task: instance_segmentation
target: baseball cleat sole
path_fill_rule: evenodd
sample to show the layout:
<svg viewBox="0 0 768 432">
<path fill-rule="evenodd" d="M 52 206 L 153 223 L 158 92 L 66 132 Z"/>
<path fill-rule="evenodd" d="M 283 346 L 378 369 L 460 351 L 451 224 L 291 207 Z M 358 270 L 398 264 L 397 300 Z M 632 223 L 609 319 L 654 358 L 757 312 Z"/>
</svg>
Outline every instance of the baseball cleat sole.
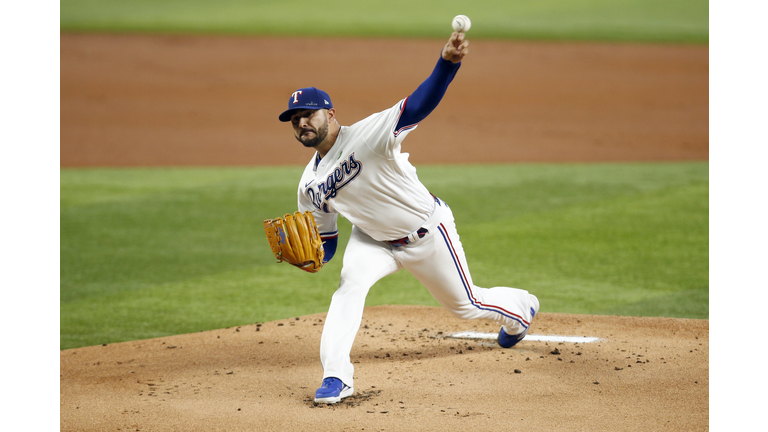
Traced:
<svg viewBox="0 0 768 432">
<path fill-rule="evenodd" d="M 315 396 L 314 402 L 319 403 L 334 404 L 339 402 L 343 399 L 348 397 L 352 395 L 354 391 L 352 387 L 345 386 L 338 396 L 316 397 Z"/>
<path fill-rule="evenodd" d="M 351 387 L 346 385 L 339 379 L 334 377 L 324 378 L 321 387 L 317 389 L 314 401 L 317 403 L 321 403 L 332 404 L 337 403 L 341 400 L 352 395 L 355 390 Z"/>
</svg>

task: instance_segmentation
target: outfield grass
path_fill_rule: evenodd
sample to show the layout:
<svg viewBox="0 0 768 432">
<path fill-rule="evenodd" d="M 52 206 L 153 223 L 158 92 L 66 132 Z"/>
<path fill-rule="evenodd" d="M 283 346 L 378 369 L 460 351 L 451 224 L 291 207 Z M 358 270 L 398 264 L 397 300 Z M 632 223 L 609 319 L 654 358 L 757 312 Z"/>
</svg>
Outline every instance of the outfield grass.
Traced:
<svg viewBox="0 0 768 432">
<path fill-rule="evenodd" d="M 709 43 L 709 2 L 702 0 L 592 0 L 588 1 L 558 0 L 523 1 L 519 0 L 479 0 L 470 2 L 455 0 L 430 0 L 418 1 L 396 0 L 383 1 L 375 0 L 326 0 L 321 5 L 293 0 L 267 1 L 238 0 L 67 0 L 60 3 L 60 27 L 64 31 L 166 32 L 281 35 L 413 37 L 444 37 L 451 31 L 450 22 L 456 14 L 466 14 L 472 19 L 471 38 L 586 40 Z"/>
<path fill-rule="evenodd" d="M 263 233 L 261 221 L 296 207 L 296 183 L 302 168 L 61 169 L 61 239 L 60 349 L 208 330 L 326 311 L 340 272 L 341 257 L 334 258 L 319 274 L 306 274 L 286 264 L 276 264 Z M 538 294 L 545 312 L 708 318 L 708 162 L 690 163 L 445 166 L 425 166 L 418 169 L 423 183 L 452 206 L 475 281 L 479 286 L 516 286 Z M 405 271 L 381 280 L 371 291 L 366 304 L 410 304 L 437 305 L 426 290 Z M 340 252 L 345 247 L 350 225 L 341 219 Z"/>
</svg>

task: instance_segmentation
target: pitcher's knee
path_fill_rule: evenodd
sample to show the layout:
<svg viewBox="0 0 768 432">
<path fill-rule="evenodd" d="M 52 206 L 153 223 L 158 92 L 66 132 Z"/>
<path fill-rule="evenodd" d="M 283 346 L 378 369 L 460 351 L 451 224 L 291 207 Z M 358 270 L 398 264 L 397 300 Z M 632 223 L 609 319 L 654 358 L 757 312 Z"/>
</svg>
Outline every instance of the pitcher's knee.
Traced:
<svg viewBox="0 0 768 432">
<path fill-rule="evenodd" d="M 467 320 L 472 319 L 479 318 L 478 310 L 476 306 L 471 304 L 454 307 L 445 307 L 454 317 Z"/>
</svg>

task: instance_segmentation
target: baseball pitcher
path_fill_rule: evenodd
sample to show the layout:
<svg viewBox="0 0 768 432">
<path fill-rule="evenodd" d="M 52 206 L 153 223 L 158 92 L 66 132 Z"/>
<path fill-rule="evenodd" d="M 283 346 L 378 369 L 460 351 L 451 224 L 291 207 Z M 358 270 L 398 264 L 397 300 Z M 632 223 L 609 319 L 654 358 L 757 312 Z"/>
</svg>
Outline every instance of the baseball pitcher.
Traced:
<svg viewBox="0 0 768 432">
<path fill-rule="evenodd" d="M 340 285 L 333 295 L 322 333 L 320 355 L 323 368 L 323 381 L 315 396 L 315 403 L 335 403 L 353 394 L 353 365 L 350 360 L 350 351 L 361 323 L 366 297 L 370 288 L 380 279 L 405 268 L 422 283 L 440 304 L 461 319 L 495 319 L 501 326 L 497 342 L 503 347 L 511 347 L 523 339 L 539 306 L 538 299 L 527 291 L 508 287 L 482 288 L 474 285 L 449 204 L 432 195 L 420 181 L 414 168 L 401 148 L 405 139 L 438 105 L 468 52 L 468 43 L 463 32 L 454 32 L 445 45 L 432 73 L 413 93 L 386 109 L 349 126 L 341 126 L 337 120 L 336 111 L 327 92 L 313 87 L 297 89 L 288 97 L 288 109 L 278 116 L 281 122 L 290 122 L 295 138 L 314 153 L 298 183 L 298 212 L 284 225 L 298 228 L 282 229 L 281 221 L 269 220 L 264 223 L 272 228 L 275 256 L 312 273 L 335 256 L 338 236 L 337 218 L 340 214 L 352 223 L 351 235 L 343 257 Z M 303 238 L 311 240 L 315 231 L 321 237 L 322 244 L 298 245 L 303 252 L 280 251 L 280 247 L 294 247 Z"/>
</svg>

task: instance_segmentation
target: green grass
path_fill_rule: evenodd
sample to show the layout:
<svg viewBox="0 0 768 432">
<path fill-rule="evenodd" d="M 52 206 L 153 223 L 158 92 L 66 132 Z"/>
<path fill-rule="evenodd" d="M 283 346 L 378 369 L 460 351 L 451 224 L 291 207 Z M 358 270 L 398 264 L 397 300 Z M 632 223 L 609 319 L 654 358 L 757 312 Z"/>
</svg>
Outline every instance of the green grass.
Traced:
<svg viewBox="0 0 768 432">
<path fill-rule="evenodd" d="M 318 274 L 306 274 L 286 264 L 276 264 L 262 232 L 262 220 L 296 208 L 296 183 L 302 168 L 61 169 L 60 345 L 61 349 L 207 330 L 326 311 L 337 281 L 350 224 L 341 219 L 340 254 Z M 475 282 L 481 286 L 512 286 L 530 290 L 540 298 L 544 312 L 708 318 L 708 162 L 690 163 L 451 166 L 425 166 L 418 169 L 423 183 L 452 206 Z M 437 305 L 426 290 L 405 271 L 381 280 L 371 291 L 366 304 L 406 304 Z"/>
<path fill-rule="evenodd" d="M 445 37 L 451 31 L 450 22 L 456 14 L 466 14 L 472 19 L 471 38 L 584 40 L 709 43 L 709 2 L 702 0 L 541 0 L 537 1 L 507 0 L 482 0 L 470 2 L 454 0 L 430 0 L 420 1 L 392 0 L 384 2 L 377 0 L 326 0 L 321 5 L 292 0 L 269 1 L 237 0 L 69 0 L 60 2 L 60 28 L 64 31 L 167 32 L 280 35 L 404 37 Z"/>
</svg>

